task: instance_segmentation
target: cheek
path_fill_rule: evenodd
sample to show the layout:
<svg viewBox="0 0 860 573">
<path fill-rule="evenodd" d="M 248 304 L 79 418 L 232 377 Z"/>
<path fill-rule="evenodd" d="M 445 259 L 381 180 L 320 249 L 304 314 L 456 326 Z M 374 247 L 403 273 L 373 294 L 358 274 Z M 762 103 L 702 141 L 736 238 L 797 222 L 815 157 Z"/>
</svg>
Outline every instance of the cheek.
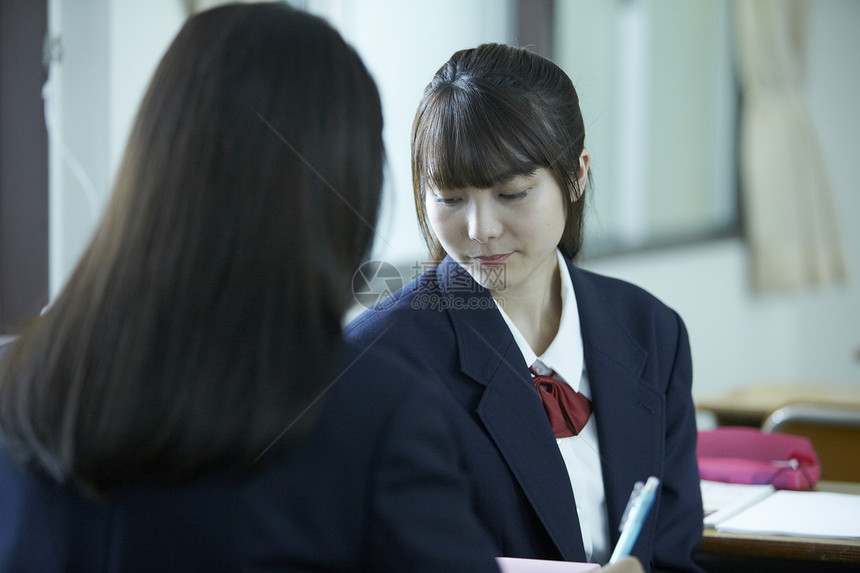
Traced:
<svg viewBox="0 0 860 573">
<path fill-rule="evenodd" d="M 457 225 L 455 215 L 448 210 L 447 213 L 442 206 L 435 202 L 431 203 L 427 202 L 425 207 L 430 225 L 434 233 L 441 243 L 449 243 L 455 239 Z"/>
<path fill-rule="evenodd" d="M 560 191 L 557 198 L 546 211 L 547 215 L 545 219 L 546 226 L 551 229 L 557 230 L 560 238 L 567 221 L 568 204 L 564 199 L 564 198 Z"/>
<path fill-rule="evenodd" d="M 556 210 L 554 220 L 549 224 L 556 229 L 560 237 L 563 232 L 567 222 L 566 210 L 566 206 L 562 204 L 562 206 L 557 212 Z"/>
<path fill-rule="evenodd" d="M 529 237 L 529 243 L 537 245 L 552 244 L 553 248 L 561 240 L 566 222 L 566 218 L 564 204 L 560 201 L 545 204 L 534 210 L 528 215 L 520 218 L 517 223 L 520 229 L 521 234 Z"/>
</svg>

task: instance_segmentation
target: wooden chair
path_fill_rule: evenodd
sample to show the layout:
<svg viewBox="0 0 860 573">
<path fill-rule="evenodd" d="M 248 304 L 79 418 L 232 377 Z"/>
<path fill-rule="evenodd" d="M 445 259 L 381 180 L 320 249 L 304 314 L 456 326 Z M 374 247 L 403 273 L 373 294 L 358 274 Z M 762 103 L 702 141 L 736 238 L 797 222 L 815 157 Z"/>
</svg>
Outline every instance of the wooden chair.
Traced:
<svg viewBox="0 0 860 573">
<path fill-rule="evenodd" d="M 762 424 L 762 430 L 768 432 L 779 432 L 805 436 L 809 438 L 819 459 L 822 480 L 860 482 L 860 406 L 829 403 L 804 402 L 785 405 L 772 412 Z"/>
</svg>

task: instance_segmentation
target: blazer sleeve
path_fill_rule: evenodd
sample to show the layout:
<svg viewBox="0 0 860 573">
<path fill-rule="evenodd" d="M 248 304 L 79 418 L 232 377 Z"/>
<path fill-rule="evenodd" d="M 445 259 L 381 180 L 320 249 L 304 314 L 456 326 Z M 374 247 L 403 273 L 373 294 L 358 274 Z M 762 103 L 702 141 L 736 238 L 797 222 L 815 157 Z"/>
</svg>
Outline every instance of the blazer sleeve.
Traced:
<svg viewBox="0 0 860 573">
<path fill-rule="evenodd" d="M 450 402 L 424 385 L 416 385 L 392 416 L 386 440 L 379 452 L 379 460 L 373 466 L 376 473 L 372 501 L 371 555 L 375 556 L 373 570 L 427 572 L 450 571 L 498 573 L 493 547 L 488 536 L 472 511 L 465 476 L 462 470 L 462 455 L 451 431 Z"/>
<path fill-rule="evenodd" d="M 680 317 L 673 312 L 678 334 L 674 349 L 674 359 L 665 396 L 666 402 L 665 455 L 661 498 L 653 556 L 653 571 L 702 571 L 692 560 L 702 535 L 703 517 L 701 493 L 696 456 L 696 445 L 697 433 L 694 406 L 691 393 L 692 369 L 690 346 L 686 329 Z"/>
</svg>

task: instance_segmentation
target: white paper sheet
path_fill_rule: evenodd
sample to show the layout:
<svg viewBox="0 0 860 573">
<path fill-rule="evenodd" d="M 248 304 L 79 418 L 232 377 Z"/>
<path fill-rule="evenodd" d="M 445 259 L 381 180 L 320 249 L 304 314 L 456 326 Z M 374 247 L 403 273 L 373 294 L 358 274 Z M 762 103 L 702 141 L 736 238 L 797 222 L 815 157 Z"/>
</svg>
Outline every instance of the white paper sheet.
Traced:
<svg viewBox="0 0 860 573">
<path fill-rule="evenodd" d="M 721 531 L 815 537 L 860 539 L 860 495 L 832 493 L 781 490 L 774 493 L 731 518 L 717 524 L 716 528 Z"/>
<path fill-rule="evenodd" d="M 596 571 L 600 570 L 600 565 L 592 563 L 583 563 L 543 560 L 511 558 L 507 557 L 497 557 L 496 560 L 501 573 L 582 573 Z"/>
<path fill-rule="evenodd" d="M 772 485 L 766 484 L 745 484 L 729 483 L 706 480 L 701 480 L 701 487 L 704 510 L 704 525 L 713 526 L 735 515 L 745 509 L 769 496 L 776 491 Z"/>
</svg>

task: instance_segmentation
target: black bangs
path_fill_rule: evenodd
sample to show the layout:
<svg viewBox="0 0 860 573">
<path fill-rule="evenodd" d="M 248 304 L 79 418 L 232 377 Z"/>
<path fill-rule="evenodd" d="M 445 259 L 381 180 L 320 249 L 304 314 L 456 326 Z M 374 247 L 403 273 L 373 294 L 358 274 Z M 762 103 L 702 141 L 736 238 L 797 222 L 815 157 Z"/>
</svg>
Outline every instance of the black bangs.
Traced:
<svg viewBox="0 0 860 573">
<path fill-rule="evenodd" d="M 413 159 L 423 194 L 427 186 L 438 189 L 487 188 L 516 176 L 534 172 L 538 167 L 547 166 L 549 153 L 530 124 L 535 125 L 514 108 L 484 92 L 455 85 L 440 91 L 425 100 L 417 116 L 413 144 Z"/>
</svg>

